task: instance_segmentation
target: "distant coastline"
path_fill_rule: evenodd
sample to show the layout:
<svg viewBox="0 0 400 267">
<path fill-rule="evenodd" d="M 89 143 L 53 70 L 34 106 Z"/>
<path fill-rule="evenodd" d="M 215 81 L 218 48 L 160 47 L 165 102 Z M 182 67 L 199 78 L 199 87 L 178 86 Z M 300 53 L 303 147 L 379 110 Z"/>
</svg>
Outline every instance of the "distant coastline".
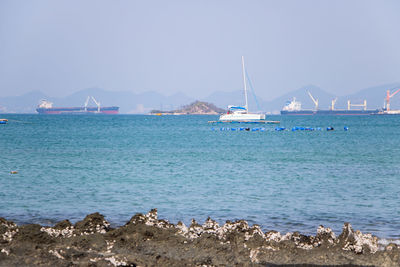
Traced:
<svg viewBox="0 0 400 267">
<path fill-rule="evenodd" d="M 153 91 L 138 93 L 127 91 L 111 91 L 99 88 L 84 89 L 63 97 L 52 97 L 40 91 L 31 91 L 18 96 L 0 96 L 0 113 L 30 114 L 34 113 L 37 105 L 41 99 L 46 99 L 54 103 L 58 106 L 81 106 L 88 95 L 94 96 L 101 101 L 102 106 L 111 106 L 116 105 L 120 107 L 120 114 L 148 114 L 153 110 L 167 111 L 166 114 L 173 110 L 177 110 L 183 105 L 197 101 L 193 97 L 184 93 L 178 93 L 171 95 L 165 95 L 161 93 Z M 254 109 L 250 111 L 260 111 L 270 114 L 279 114 L 286 102 L 294 97 L 303 104 L 302 108 L 307 109 L 313 109 L 314 104 L 306 93 L 308 89 L 319 101 L 319 105 L 320 109 L 329 109 L 332 100 L 338 97 L 335 108 L 340 109 L 346 109 L 348 99 L 353 103 L 362 103 L 365 99 L 368 105 L 368 109 L 377 109 L 382 107 L 386 93 L 388 89 L 400 86 L 400 83 L 391 83 L 367 88 L 351 94 L 338 96 L 313 85 L 307 85 L 283 94 L 273 99 L 263 99 L 263 95 L 257 95 L 257 104 L 253 97 L 249 97 L 249 105 Z M 216 91 L 198 100 L 214 104 L 215 106 L 224 108 L 230 105 L 242 105 L 241 101 L 243 92 L 238 89 L 233 91 Z M 396 96 L 391 101 L 391 105 L 392 109 L 400 109 L 400 97 Z"/>
</svg>

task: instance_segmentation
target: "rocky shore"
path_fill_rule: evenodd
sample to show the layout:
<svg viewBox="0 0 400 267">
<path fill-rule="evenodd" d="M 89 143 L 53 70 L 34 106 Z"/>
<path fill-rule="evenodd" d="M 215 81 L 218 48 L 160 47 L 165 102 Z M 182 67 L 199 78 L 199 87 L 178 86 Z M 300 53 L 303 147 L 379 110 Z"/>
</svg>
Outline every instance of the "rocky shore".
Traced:
<svg viewBox="0 0 400 267">
<path fill-rule="evenodd" d="M 35 224 L 19 226 L 0 217 L 0 266 L 400 266 L 400 248 L 395 244 L 379 246 L 377 237 L 354 230 L 348 222 L 344 224 L 342 233 L 338 236 L 329 228 L 319 226 L 315 236 L 306 236 L 296 232 L 283 234 L 275 231 L 263 232 L 258 225 L 249 226 L 247 222 L 242 220 L 232 222 L 228 221 L 222 226 L 209 218 L 201 225 L 193 220 L 190 226 L 186 226 L 182 223 L 172 224 L 164 220 L 158 220 L 156 208 L 147 214 L 136 214 L 123 226 L 113 229 L 100 213 L 91 214 L 73 225 L 67 220 L 61 221 L 53 227 L 45 227 Z"/>
</svg>

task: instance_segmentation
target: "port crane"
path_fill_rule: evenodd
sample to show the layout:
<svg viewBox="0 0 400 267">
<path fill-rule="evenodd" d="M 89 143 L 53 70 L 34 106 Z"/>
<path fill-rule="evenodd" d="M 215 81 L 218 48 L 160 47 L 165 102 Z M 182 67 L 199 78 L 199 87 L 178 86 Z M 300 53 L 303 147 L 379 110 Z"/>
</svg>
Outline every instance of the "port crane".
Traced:
<svg viewBox="0 0 400 267">
<path fill-rule="evenodd" d="M 400 88 L 398 89 L 394 92 L 391 94 L 390 95 L 390 90 L 387 90 L 386 101 L 386 110 L 389 111 L 390 111 L 390 99 L 397 94 L 400 90 Z"/>
<path fill-rule="evenodd" d="M 97 112 L 100 112 L 100 102 L 96 101 L 96 100 L 93 96 L 89 97 L 91 96 L 88 96 L 85 102 L 84 109 L 86 113 L 87 111 L 88 104 L 91 98 L 96 105 L 97 107 Z"/>
<path fill-rule="evenodd" d="M 336 102 L 338 98 L 336 96 L 336 98 L 332 100 L 331 105 L 331 110 L 334 110 Z"/>
<path fill-rule="evenodd" d="M 315 110 L 318 110 L 318 106 L 319 102 L 318 104 L 318 99 L 315 99 L 309 91 L 307 91 L 308 94 L 313 102 L 314 102 L 315 106 Z"/>
<path fill-rule="evenodd" d="M 348 100 L 348 110 L 352 110 L 351 109 L 352 106 L 357 107 L 362 107 L 364 111 L 365 110 L 367 109 L 367 102 L 368 101 L 364 100 L 363 104 L 351 104 L 351 102 L 352 101 Z"/>
</svg>

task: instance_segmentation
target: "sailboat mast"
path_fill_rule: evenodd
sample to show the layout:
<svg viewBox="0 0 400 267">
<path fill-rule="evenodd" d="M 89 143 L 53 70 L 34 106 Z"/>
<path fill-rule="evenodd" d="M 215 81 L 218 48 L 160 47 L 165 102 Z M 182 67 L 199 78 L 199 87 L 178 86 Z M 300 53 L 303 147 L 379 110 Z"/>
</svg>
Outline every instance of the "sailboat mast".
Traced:
<svg viewBox="0 0 400 267">
<path fill-rule="evenodd" d="M 243 78 L 244 86 L 245 98 L 245 102 L 246 114 L 248 111 L 248 102 L 247 93 L 246 78 L 245 71 L 244 58 L 242 55 L 242 66 Z"/>
</svg>

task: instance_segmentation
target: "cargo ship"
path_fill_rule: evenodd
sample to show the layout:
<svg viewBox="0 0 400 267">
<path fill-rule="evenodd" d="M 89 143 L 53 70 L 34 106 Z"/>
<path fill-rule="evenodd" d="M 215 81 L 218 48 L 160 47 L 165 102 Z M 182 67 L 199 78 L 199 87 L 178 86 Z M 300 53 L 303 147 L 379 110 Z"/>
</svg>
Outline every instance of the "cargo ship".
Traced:
<svg viewBox="0 0 400 267">
<path fill-rule="evenodd" d="M 41 100 L 36 110 L 40 114 L 77 114 L 75 115 L 82 114 L 119 114 L 119 107 L 115 106 L 107 107 L 101 107 L 99 102 L 93 97 L 87 97 L 84 107 L 53 107 L 53 103 L 46 100 Z M 91 98 L 96 105 L 96 107 L 89 107 L 88 104 Z"/>
<path fill-rule="evenodd" d="M 337 115 L 335 116 L 342 115 L 370 115 L 378 113 L 380 111 L 377 109 L 367 109 L 367 104 L 366 100 L 361 104 L 352 104 L 348 99 L 348 105 L 347 109 L 335 109 L 335 104 L 338 98 L 335 98 L 332 102 L 330 109 L 326 110 L 320 110 L 318 105 L 319 105 L 318 99 L 314 98 L 308 90 L 307 92 L 313 102 L 314 102 L 315 106 L 314 110 L 305 110 L 301 108 L 301 103 L 294 98 L 290 101 L 288 101 L 281 111 L 281 115 Z M 352 109 L 352 107 L 359 107 L 362 109 Z"/>
</svg>

